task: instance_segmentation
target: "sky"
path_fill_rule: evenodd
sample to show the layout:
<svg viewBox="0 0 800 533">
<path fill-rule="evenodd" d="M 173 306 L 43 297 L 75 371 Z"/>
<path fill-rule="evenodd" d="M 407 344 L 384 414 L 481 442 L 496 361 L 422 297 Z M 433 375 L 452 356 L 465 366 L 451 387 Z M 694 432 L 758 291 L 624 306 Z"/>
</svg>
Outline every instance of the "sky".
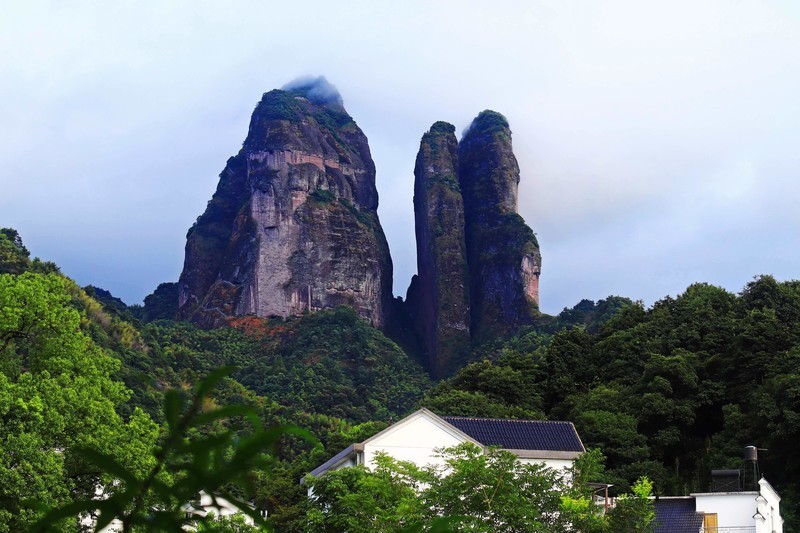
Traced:
<svg viewBox="0 0 800 533">
<path fill-rule="evenodd" d="M 416 267 L 413 227 L 413 167 L 422 134 L 437 120 L 452 122 L 460 133 L 484 108 L 499 111 L 509 119 L 521 172 L 519 211 L 540 241 L 543 260 L 540 288 L 541 310 L 553 314 L 582 300 L 621 295 L 650 304 L 667 295 L 677 295 L 693 282 L 708 282 L 738 293 L 755 275 L 770 274 L 781 280 L 800 278 L 800 3 L 795 1 L 673 0 L 666 2 L 569 0 L 273 2 L 264 0 L 115 2 L 8 0 L 0 18 L 0 226 L 17 228 L 32 255 L 55 262 L 79 284 L 101 286 L 129 303 L 138 303 L 160 283 L 179 279 L 187 229 L 204 210 L 227 159 L 241 148 L 253 109 L 263 93 L 304 75 L 323 75 L 339 89 L 347 109 L 368 137 L 376 165 L 380 216 L 394 260 L 394 294 L 403 296 Z"/>
</svg>

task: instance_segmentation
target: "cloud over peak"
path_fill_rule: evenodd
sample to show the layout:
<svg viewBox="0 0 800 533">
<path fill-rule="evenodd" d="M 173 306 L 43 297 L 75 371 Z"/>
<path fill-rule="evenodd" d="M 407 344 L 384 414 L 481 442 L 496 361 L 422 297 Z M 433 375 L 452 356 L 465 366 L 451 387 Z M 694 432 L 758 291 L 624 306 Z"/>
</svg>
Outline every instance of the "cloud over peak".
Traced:
<svg viewBox="0 0 800 533">
<path fill-rule="evenodd" d="M 288 83 L 283 86 L 281 90 L 301 94 L 313 102 L 324 105 L 333 104 L 343 107 L 343 101 L 341 96 L 336 87 L 329 82 L 324 76 L 314 76 L 308 75 L 299 77 Z"/>
</svg>

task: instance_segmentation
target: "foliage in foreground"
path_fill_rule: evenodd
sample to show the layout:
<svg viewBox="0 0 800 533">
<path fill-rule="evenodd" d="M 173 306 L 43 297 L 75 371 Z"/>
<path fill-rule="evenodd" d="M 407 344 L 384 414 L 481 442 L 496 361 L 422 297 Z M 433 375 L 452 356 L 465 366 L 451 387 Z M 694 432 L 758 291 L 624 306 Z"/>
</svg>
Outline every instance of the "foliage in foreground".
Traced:
<svg viewBox="0 0 800 533">
<path fill-rule="evenodd" d="M 109 487 L 112 479 L 76 451 L 87 446 L 104 454 L 137 475 L 153 467 L 147 451 L 158 438 L 158 426 L 142 411 L 134 410 L 126 422 L 114 409 L 129 399 L 129 391 L 111 376 L 120 365 L 81 331 L 81 316 L 70 304 L 70 282 L 60 275 L 27 272 L 16 276 L 7 274 L 0 275 L 0 452 L 0 532 L 26 530 L 41 514 L 30 502 L 35 500 L 50 508 L 81 498 L 94 497 L 97 487 Z M 64 523 L 56 529 L 68 528 Z"/>
<path fill-rule="evenodd" d="M 47 514 L 34 529 L 44 531 L 65 518 L 89 514 L 96 517 L 95 530 L 99 530 L 118 519 L 124 531 L 183 531 L 185 527 L 202 525 L 202 531 L 236 531 L 248 527 L 238 518 L 203 516 L 189 511 L 187 506 L 202 492 L 211 496 L 215 504 L 219 497 L 225 498 L 260 526 L 267 526 L 258 511 L 234 495 L 230 489 L 234 484 L 246 484 L 250 476 L 267 473 L 271 465 L 271 456 L 264 452 L 273 449 L 281 436 L 289 432 L 308 435 L 292 427 L 263 428 L 256 410 L 242 406 L 230 406 L 208 409 L 207 404 L 211 390 L 231 369 L 223 368 L 211 374 L 199 384 L 185 409 L 178 391 L 170 391 L 165 398 L 164 412 L 169 431 L 159 446 L 150 452 L 152 467 L 142 475 L 126 467 L 111 456 L 89 448 L 80 450 L 79 454 L 96 466 L 113 482 L 114 490 L 107 498 L 99 499 L 89 496 L 58 508 Z M 251 433 L 245 436 L 236 434 L 219 424 L 232 417 L 245 417 L 253 427 Z"/>
<path fill-rule="evenodd" d="M 602 507 L 593 503 L 592 490 L 583 482 L 601 469 L 599 452 L 586 453 L 566 476 L 540 464 L 521 463 L 512 453 L 495 449 L 484 451 L 470 442 L 441 451 L 441 464 L 421 468 L 409 462 L 396 460 L 386 455 L 377 455 L 375 469 L 371 471 L 361 466 L 330 472 L 318 478 L 308 476 L 307 481 L 313 491 L 306 527 L 306 531 L 321 532 L 360 531 L 391 532 L 405 530 L 429 531 L 441 526 L 434 518 L 449 517 L 448 530 L 486 532 L 544 532 L 573 530 L 587 533 L 636 532 L 652 531 L 654 515 L 647 479 L 640 480 L 634 494 L 621 499 L 621 505 L 609 515 L 603 516 Z"/>
<path fill-rule="evenodd" d="M 91 328 L 90 316 L 102 317 L 94 302 L 70 280 L 58 274 L 28 273 L 0 275 L 0 478 L 0 532 L 36 530 L 76 532 L 81 517 L 94 516 L 100 528 L 114 518 L 121 519 L 126 527 L 155 531 L 178 530 L 188 521 L 182 505 L 195 499 L 199 491 L 223 496 L 246 512 L 257 514 L 239 500 L 244 487 L 264 478 L 273 461 L 271 453 L 281 437 L 295 431 L 284 427 L 264 428 L 256 408 L 228 405 L 218 408 L 210 394 L 225 372 L 217 371 L 199 385 L 185 409 L 183 396 L 174 389 L 164 395 L 165 435 L 159 439 L 159 427 L 144 411 L 123 409 L 131 394 L 122 382 L 113 379 L 121 365 L 85 332 Z M 191 516 L 191 523 L 204 523 L 205 531 L 235 531 L 243 529 L 234 519 L 205 520 Z M 129 410 L 125 418 L 118 412 Z"/>
</svg>

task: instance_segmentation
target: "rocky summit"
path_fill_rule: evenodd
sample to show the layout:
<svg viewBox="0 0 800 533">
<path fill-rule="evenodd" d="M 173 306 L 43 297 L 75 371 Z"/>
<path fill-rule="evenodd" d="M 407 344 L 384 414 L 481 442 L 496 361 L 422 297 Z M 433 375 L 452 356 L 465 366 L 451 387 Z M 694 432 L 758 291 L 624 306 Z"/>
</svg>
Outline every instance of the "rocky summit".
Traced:
<svg viewBox="0 0 800 533">
<path fill-rule="evenodd" d="M 209 327 L 221 325 L 231 316 L 248 315 L 284 317 L 346 304 L 375 326 L 383 327 L 391 300 L 392 264 L 386 240 L 377 215 L 378 196 L 375 184 L 375 168 L 365 135 L 345 110 L 338 92 L 323 78 L 302 80 L 264 94 L 252 115 L 248 134 L 239 154 L 229 159 L 207 209 L 187 233 L 184 267 L 178 284 L 178 317 Z"/>
<path fill-rule="evenodd" d="M 538 312 L 538 283 L 541 267 L 541 256 L 535 235 L 517 212 L 517 190 L 520 177 L 519 168 L 512 149 L 510 128 L 504 116 L 492 111 L 483 111 L 472 123 L 458 144 L 451 124 L 437 121 L 423 137 L 416 162 L 414 199 L 418 272 L 408 289 L 406 303 L 426 365 L 434 376 L 445 376 L 462 363 L 472 341 L 509 333 L 521 325 L 530 324 Z"/>
<path fill-rule="evenodd" d="M 178 317 L 209 328 L 225 324 L 232 317 L 246 315 L 285 317 L 346 304 L 375 327 L 387 327 L 391 308 L 406 325 L 431 375 L 446 376 L 463 363 L 474 341 L 508 333 L 532 321 L 538 312 L 538 284 L 542 260 L 536 237 L 517 212 L 518 164 L 513 152 L 508 122 L 501 114 L 487 110 L 478 115 L 458 142 L 453 125 L 437 121 L 422 138 L 415 166 L 414 203 L 418 274 L 413 278 L 404 303 L 392 304 L 392 259 L 377 214 L 378 198 L 374 167 L 366 137 L 346 111 L 340 95 L 324 78 L 307 78 L 264 94 L 252 115 L 248 134 L 239 153 L 229 159 L 206 210 L 188 232 L 183 270 L 178 285 Z"/>
<path fill-rule="evenodd" d="M 477 115 L 459 143 L 459 182 L 464 202 L 466 246 L 470 277 L 473 337 L 508 332 L 517 326 L 529 323 L 538 311 L 538 291 L 541 268 L 541 255 L 537 238 L 518 213 L 517 194 L 520 177 L 519 167 L 512 148 L 511 133 L 506 117 L 493 111 L 486 110 Z"/>
<path fill-rule="evenodd" d="M 459 353 L 463 353 L 470 343 L 470 293 L 464 233 L 464 206 L 458 179 L 458 143 L 454 133 L 456 127 L 444 122 L 436 122 L 422 138 L 415 166 L 414 203 L 418 275 L 413 280 L 406 298 L 412 307 L 411 313 L 415 328 L 419 334 L 426 363 L 432 374 L 438 376 L 450 371 Z"/>
</svg>

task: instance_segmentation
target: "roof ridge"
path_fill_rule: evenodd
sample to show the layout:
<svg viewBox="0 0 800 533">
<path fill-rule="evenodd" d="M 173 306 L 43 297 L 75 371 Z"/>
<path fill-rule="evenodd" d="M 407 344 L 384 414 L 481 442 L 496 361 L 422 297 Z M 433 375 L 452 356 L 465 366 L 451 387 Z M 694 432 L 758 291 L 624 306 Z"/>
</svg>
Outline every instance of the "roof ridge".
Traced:
<svg viewBox="0 0 800 533">
<path fill-rule="evenodd" d="M 541 420 L 525 419 L 503 418 L 477 417 L 448 416 L 441 416 L 439 417 L 446 420 L 449 419 L 468 420 L 485 421 L 502 421 L 526 423 L 541 423 L 564 424 L 574 424 L 570 421 L 556 420 Z"/>
</svg>

